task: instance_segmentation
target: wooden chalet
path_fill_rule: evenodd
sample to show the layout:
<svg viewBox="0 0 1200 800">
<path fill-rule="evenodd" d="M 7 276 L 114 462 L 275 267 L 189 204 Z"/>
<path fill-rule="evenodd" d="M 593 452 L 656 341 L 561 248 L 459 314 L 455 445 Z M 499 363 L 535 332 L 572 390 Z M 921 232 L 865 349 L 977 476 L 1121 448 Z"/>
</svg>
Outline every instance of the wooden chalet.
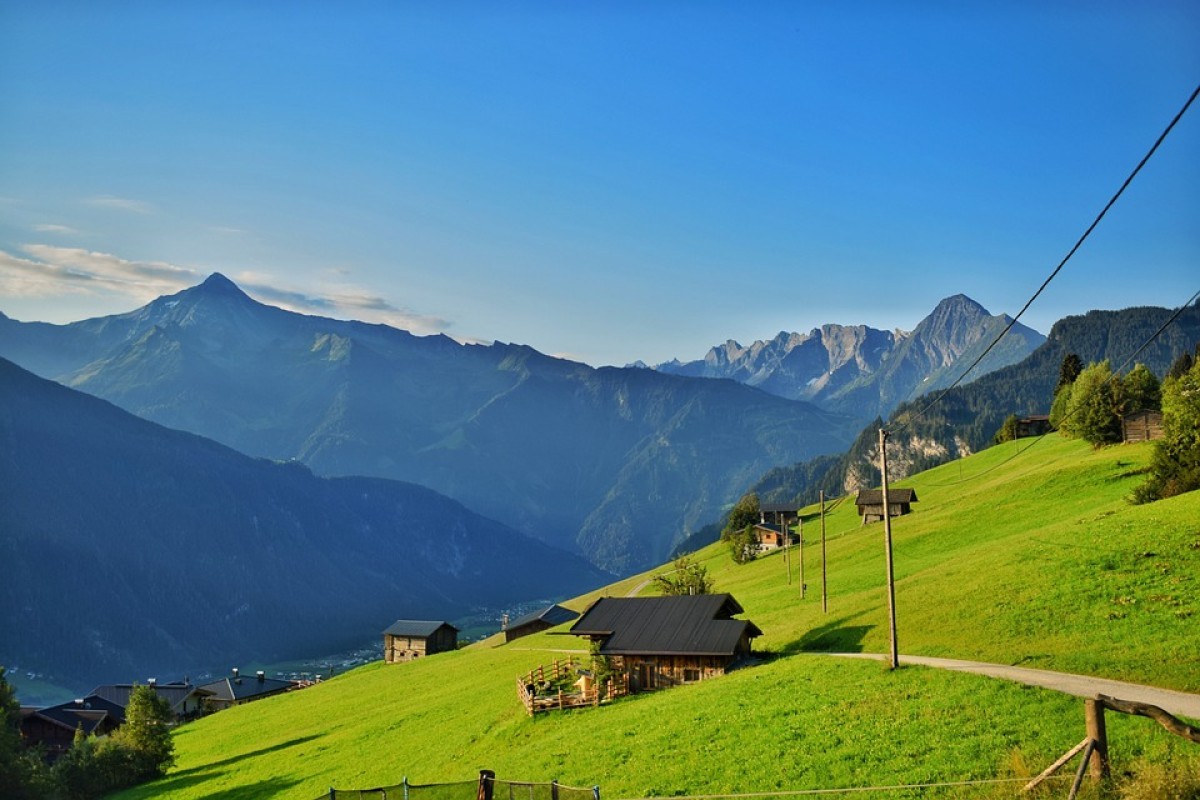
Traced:
<svg viewBox="0 0 1200 800">
<path fill-rule="evenodd" d="M 613 669 L 621 674 L 631 693 L 696 682 L 721 675 L 751 655 L 751 640 L 763 633 L 753 622 L 732 618 L 744 610 L 730 594 L 680 596 L 601 598 L 591 605 L 570 629 L 571 634 L 587 638 L 595 644 L 597 656 L 608 658 Z"/>
<path fill-rule="evenodd" d="M 41 746 L 47 759 L 54 760 L 71 748 L 77 727 L 88 735 L 107 735 L 125 723 L 125 710 L 123 706 L 94 695 L 44 708 L 21 708 L 20 713 L 20 736 L 26 746 Z"/>
<path fill-rule="evenodd" d="M 384 663 L 401 663 L 442 652 L 456 650 L 458 629 L 446 621 L 398 620 L 383 632 Z"/>
<path fill-rule="evenodd" d="M 884 513 L 883 504 L 883 493 L 881 489 L 871 489 L 869 490 L 860 490 L 856 498 L 856 505 L 863 525 L 877 521 L 882 521 Z M 889 516 L 894 517 L 906 515 L 911 513 L 911 504 L 918 501 L 915 490 L 903 488 L 889 488 Z"/>
<path fill-rule="evenodd" d="M 1163 425 L 1162 412 L 1157 410 L 1141 410 L 1122 417 L 1122 435 L 1124 443 L 1154 440 L 1163 438 Z"/>
<path fill-rule="evenodd" d="M 790 532 L 764 524 L 754 524 L 751 530 L 753 541 L 751 545 L 757 553 L 763 553 L 781 548 L 788 544 L 796 541 L 795 535 Z"/>
<path fill-rule="evenodd" d="M 241 676 L 238 669 L 234 668 L 230 676 L 203 685 L 198 688 L 208 693 L 203 699 L 207 711 L 216 711 L 283 693 L 301 687 L 299 682 L 284 679 L 268 678 L 263 671 L 258 671 L 254 677 Z"/>
<path fill-rule="evenodd" d="M 510 642 L 515 639 L 535 633 L 577 619 L 580 615 L 576 612 L 558 605 L 554 604 L 525 615 L 512 622 L 505 625 L 504 629 L 505 643 Z"/>
</svg>

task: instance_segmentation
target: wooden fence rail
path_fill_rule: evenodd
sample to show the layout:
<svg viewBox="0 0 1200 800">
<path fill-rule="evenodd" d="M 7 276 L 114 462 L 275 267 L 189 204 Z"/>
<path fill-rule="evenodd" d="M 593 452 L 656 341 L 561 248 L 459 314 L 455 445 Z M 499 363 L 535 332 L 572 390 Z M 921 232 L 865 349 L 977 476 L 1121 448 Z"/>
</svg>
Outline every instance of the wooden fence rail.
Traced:
<svg viewBox="0 0 1200 800">
<path fill-rule="evenodd" d="M 596 673 L 594 662 L 589 673 L 585 671 L 580 660 L 573 656 L 566 659 L 555 660 L 550 666 L 540 665 L 516 680 L 518 697 L 531 716 L 539 712 L 600 705 L 601 703 L 629 693 L 624 681 L 605 680 L 602 693 L 601 686 L 593 679 Z M 593 680 L 571 681 L 575 677 L 582 678 L 585 674 L 592 676 Z"/>
<path fill-rule="evenodd" d="M 1157 722 L 1165 729 L 1173 734 L 1200 744 L 1200 729 L 1184 722 L 1163 709 L 1149 704 L 1118 699 L 1103 695 L 1085 700 L 1085 712 L 1087 735 L 1081 742 L 1058 759 L 1024 787 L 1024 791 L 1029 791 L 1047 779 L 1082 751 L 1083 755 L 1069 795 L 1070 800 L 1075 798 L 1086 770 L 1090 767 L 1091 776 L 1098 780 L 1106 780 L 1110 773 L 1106 728 L 1104 715 L 1105 709 L 1127 714 L 1147 717 Z"/>
</svg>

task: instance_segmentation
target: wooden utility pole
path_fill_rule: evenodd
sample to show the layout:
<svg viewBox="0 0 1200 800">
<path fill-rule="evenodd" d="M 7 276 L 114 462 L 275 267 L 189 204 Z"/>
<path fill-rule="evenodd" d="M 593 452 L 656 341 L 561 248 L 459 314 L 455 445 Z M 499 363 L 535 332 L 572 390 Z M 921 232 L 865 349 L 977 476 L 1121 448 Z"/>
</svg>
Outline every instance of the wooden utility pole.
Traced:
<svg viewBox="0 0 1200 800">
<path fill-rule="evenodd" d="M 890 636 L 890 668 L 894 670 L 899 666 L 898 657 L 897 628 L 896 620 L 892 536 L 891 529 L 886 447 L 887 431 L 880 427 L 879 432 L 879 444 L 882 486 L 883 519 L 884 525 Z"/>
<path fill-rule="evenodd" d="M 822 572 L 822 605 L 823 613 L 827 613 L 827 595 L 826 542 L 825 511 L 825 504 L 823 490 L 820 490 L 821 525 Z"/>
<path fill-rule="evenodd" d="M 790 554 L 790 538 L 786 513 L 777 511 L 776 514 L 776 522 L 782 532 L 785 552 L 785 559 L 787 571 L 787 580 L 789 587 L 792 582 L 792 572 Z"/>
<path fill-rule="evenodd" d="M 800 595 L 801 599 L 805 599 L 806 590 L 804 564 L 803 524 L 801 519 L 798 516 L 797 524 L 799 552 L 799 567 Z"/>
</svg>

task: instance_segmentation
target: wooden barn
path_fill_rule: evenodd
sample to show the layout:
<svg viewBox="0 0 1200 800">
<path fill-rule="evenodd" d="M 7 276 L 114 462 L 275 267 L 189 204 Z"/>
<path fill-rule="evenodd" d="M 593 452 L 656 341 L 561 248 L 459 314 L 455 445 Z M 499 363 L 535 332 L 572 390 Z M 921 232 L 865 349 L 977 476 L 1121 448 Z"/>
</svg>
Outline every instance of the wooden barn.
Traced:
<svg viewBox="0 0 1200 800">
<path fill-rule="evenodd" d="M 506 623 L 504 628 L 505 642 L 510 642 L 515 639 L 551 628 L 578 618 L 580 615 L 576 612 L 555 604 L 527 614 L 510 623 Z"/>
<path fill-rule="evenodd" d="M 1022 438 L 1040 436 L 1049 432 L 1052 430 L 1048 415 L 1031 415 L 1018 418 L 1016 429 L 1016 438 Z"/>
<path fill-rule="evenodd" d="M 456 650 L 458 629 L 445 621 L 398 620 L 383 632 L 384 659 L 385 663 L 401 663 L 442 652 Z"/>
<path fill-rule="evenodd" d="M 856 505 L 863 524 L 883 520 L 883 493 L 881 489 L 860 490 L 856 499 Z M 889 488 L 889 516 L 894 517 L 911 514 L 911 504 L 918 501 L 915 490 L 902 488 Z"/>
<path fill-rule="evenodd" d="M 751 655 L 751 640 L 763 632 L 751 621 L 732 619 L 744 610 L 730 594 L 680 596 L 602 598 L 593 603 L 570 629 L 570 633 L 590 639 L 597 647 L 597 655 L 609 658 L 612 668 L 622 674 L 630 692 L 634 693 L 704 680 L 721 675 Z"/>
<path fill-rule="evenodd" d="M 1141 410 L 1122 417 L 1122 434 L 1124 443 L 1154 440 L 1163 438 L 1163 427 L 1162 412 L 1157 410 Z"/>
</svg>

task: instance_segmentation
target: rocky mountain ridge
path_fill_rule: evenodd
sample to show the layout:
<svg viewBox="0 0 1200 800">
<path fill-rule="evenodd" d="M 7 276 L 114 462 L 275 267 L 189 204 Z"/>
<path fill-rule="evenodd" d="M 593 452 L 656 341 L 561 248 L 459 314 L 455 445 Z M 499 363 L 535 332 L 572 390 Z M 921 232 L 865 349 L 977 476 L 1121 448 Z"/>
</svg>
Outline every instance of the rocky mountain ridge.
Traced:
<svg viewBox="0 0 1200 800">
<path fill-rule="evenodd" d="M 807 400 L 821 407 L 863 421 L 888 413 L 902 402 L 951 384 L 965 366 L 975 359 L 1012 319 L 1006 315 L 992 315 L 978 303 L 961 294 L 946 298 L 910 332 L 878 330 L 865 325 L 847 326 L 828 323 L 805 334 L 781 332 L 771 340 L 759 340 L 746 347 L 732 340 L 711 348 L 703 359 L 685 363 L 674 359 L 653 368 L 670 374 L 735 380 L 785 398 Z M 1018 323 L 967 378 L 971 380 L 1024 358 L 1046 339 L 1040 333 Z"/>
</svg>

